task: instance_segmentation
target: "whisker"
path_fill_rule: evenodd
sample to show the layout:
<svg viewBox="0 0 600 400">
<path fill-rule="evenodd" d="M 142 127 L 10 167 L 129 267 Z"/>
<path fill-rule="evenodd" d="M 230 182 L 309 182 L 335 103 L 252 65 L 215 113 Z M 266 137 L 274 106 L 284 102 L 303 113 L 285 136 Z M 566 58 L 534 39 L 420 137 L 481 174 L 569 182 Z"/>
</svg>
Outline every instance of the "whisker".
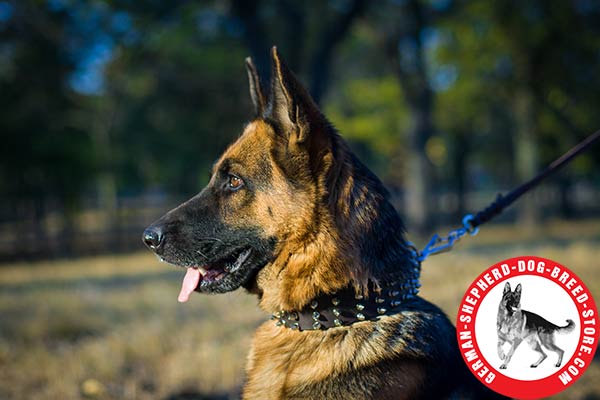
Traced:
<svg viewBox="0 0 600 400">
<path fill-rule="evenodd" d="M 208 258 L 204 253 L 199 250 L 196 250 L 196 252 L 206 259 L 208 260 Z"/>
<path fill-rule="evenodd" d="M 221 243 L 224 243 L 223 240 L 219 239 L 220 238 L 211 237 L 207 237 L 205 238 L 201 238 L 201 240 L 213 241 L 217 241 Z"/>
</svg>

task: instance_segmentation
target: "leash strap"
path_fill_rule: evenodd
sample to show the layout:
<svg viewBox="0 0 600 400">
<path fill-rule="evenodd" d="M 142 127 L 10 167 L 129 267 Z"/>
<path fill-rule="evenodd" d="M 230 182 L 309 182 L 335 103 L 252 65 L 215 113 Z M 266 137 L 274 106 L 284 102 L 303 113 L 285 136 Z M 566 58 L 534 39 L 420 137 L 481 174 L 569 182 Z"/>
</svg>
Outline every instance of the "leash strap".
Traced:
<svg viewBox="0 0 600 400">
<path fill-rule="evenodd" d="M 600 137 L 600 130 L 598 130 L 553 162 L 541 172 L 533 178 L 513 190 L 506 195 L 498 194 L 495 200 L 488 207 L 474 215 L 469 214 L 464 217 L 462 222 L 463 226 L 450 232 L 446 237 L 441 237 L 435 233 L 422 251 L 417 252 L 417 260 L 420 262 L 424 261 L 429 255 L 436 254 L 451 250 L 453 246 L 460 238 L 466 234 L 474 235 L 478 233 L 479 226 L 487 222 L 499 214 L 518 199 L 524 194 L 535 187 L 543 180 L 557 171 L 583 152 L 589 149 Z"/>
</svg>

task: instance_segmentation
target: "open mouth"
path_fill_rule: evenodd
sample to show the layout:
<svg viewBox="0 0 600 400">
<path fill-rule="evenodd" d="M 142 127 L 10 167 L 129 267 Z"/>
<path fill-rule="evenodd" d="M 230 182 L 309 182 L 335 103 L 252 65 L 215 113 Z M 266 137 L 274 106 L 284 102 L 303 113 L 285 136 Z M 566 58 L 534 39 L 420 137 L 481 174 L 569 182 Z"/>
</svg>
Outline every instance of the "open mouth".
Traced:
<svg viewBox="0 0 600 400">
<path fill-rule="evenodd" d="M 236 272 L 250 256 L 251 249 L 247 248 L 233 253 L 216 262 L 201 266 L 192 266 L 188 267 L 182 283 L 181 291 L 178 297 L 178 302 L 186 302 L 193 291 L 195 291 L 200 285 L 205 286 L 209 286 L 221 281 L 227 276 Z"/>
</svg>

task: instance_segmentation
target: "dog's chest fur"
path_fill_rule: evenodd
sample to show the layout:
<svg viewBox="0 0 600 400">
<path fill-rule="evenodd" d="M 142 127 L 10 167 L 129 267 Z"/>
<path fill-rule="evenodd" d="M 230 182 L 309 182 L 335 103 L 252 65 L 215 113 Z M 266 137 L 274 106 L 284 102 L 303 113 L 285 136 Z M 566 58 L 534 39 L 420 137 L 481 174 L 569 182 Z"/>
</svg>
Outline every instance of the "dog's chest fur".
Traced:
<svg viewBox="0 0 600 400">
<path fill-rule="evenodd" d="M 452 348 L 453 328 L 443 315 L 421 311 L 408 311 L 396 315 L 383 317 L 378 321 L 365 321 L 348 327 L 317 331 L 297 332 L 268 322 L 259 327 L 254 338 L 247 366 L 248 375 L 243 398 L 250 399 L 316 398 L 323 399 L 351 398 L 356 399 L 407 399 L 432 398 L 430 393 L 426 393 L 427 381 L 433 376 L 430 358 L 434 353 L 439 362 L 433 369 L 453 370 L 452 362 L 459 361 L 444 349 Z M 452 389 L 442 384 L 437 387 L 445 398 Z M 436 325 L 436 329 L 432 329 L 431 325 Z"/>
<path fill-rule="evenodd" d="M 498 334 L 502 336 L 506 340 L 512 340 L 516 338 L 520 337 L 523 330 L 525 321 L 522 311 L 519 309 L 510 314 L 506 309 L 500 312 L 498 318 Z"/>
</svg>

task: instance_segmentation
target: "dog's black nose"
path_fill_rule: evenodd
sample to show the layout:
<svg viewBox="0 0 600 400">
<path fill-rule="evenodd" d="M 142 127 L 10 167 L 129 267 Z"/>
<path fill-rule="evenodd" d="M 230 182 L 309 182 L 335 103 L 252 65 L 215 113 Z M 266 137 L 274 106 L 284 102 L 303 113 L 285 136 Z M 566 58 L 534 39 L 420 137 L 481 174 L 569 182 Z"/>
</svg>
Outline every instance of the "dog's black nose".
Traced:
<svg viewBox="0 0 600 400">
<path fill-rule="evenodd" d="M 164 236 L 161 229 L 157 227 L 149 227 L 144 231 L 143 236 L 143 240 L 146 245 L 151 249 L 156 250 L 160 247 L 163 242 Z"/>
</svg>

